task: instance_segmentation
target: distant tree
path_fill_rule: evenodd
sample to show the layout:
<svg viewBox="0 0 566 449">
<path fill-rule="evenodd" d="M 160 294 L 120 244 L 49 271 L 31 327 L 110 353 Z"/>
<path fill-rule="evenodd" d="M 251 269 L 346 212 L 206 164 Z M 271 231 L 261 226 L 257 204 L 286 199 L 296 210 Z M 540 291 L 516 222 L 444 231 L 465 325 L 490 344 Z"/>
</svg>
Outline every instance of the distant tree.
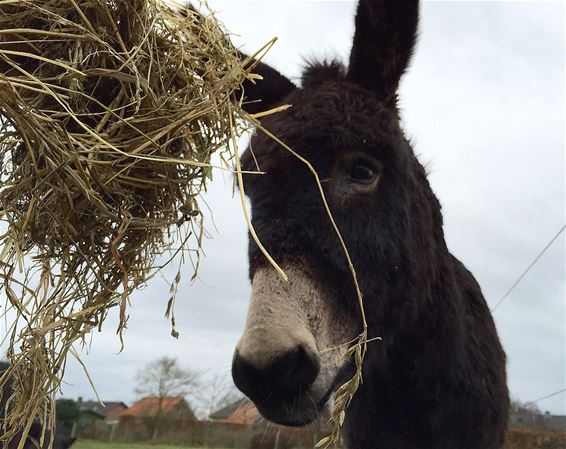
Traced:
<svg viewBox="0 0 566 449">
<path fill-rule="evenodd" d="M 242 394 L 237 389 L 233 383 L 231 377 L 224 375 L 217 374 L 211 376 L 203 377 L 203 381 L 197 397 L 196 402 L 198 406 L 198 417 L 201 419 L 207 419 L 211 414 L 220 409 L 233 403 L 242 398 Z"/>
<path fill-rule="evenodd" d="M 546 427 L 549 414 L 548 412 L 543 412 L 535 403 L 529 402 L 523 402 L 516 399 L 511 399 L 511 407 L 512 423 L 516 425 L 530 427 Z"/>
<path fill-rule="evenodd" d="M 165 356 L 148 363 L 145 367 L 138 371 L 136 378 L 137 382 L 136 393 L 141 396 L 149 396 L 158 398 L 158 409 L 156 414 L 148 419 L 147 423 L 152 434 L 152 440 L 156 439 L 163 417 L 163 402 L 166 397 L 181 397 L 194 396 L 198 386 L 198 376 L 193 371 L 184 369 L 179 366 L 175 358 Z"/>
<path fill-rule="evenodd" d="M 543 414 L 539 407 L 535 404 L 531 402 L 523 402 L 516 399 L 511 399 L 511 411 L 516 413 L 523 412 L 535 416 Z"/>
<path fill-rule="evenodd" d="M 58 399 L 56 402 L 56 412 L 58 421 L 62 422 L 68 429 L 71 429 L 74 423 L 78 421 L 80 412 L 78 405 L 74 400 L 68 399 Z"/>
</svg>

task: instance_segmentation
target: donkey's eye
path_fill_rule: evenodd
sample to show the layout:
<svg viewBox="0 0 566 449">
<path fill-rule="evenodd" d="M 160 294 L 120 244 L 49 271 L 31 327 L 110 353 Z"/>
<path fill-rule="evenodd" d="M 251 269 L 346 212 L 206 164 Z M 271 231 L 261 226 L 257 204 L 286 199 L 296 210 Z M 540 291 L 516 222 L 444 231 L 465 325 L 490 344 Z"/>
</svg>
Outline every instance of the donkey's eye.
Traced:
<svg viewBox="0 0 566 449">
<path fill-rule="evenodd" d="M 378 174 L 378 170 L 372 165 L 364 161 L 354 161 L 349 169 L 349 179 L 353 182 L 364 184 L 370 184 L 377 178 Z"/>
<path fill-rule="evenodd" d="M 373 191 L 379 180 L 383 172 L 383 167 L 380 161 L 373 157 L 365 154 L 361 151 L 342 155 L 336 163 L 333 169 L 333 183 L 335 194 L 343 198 L 348 195 Z"/>
</svg>

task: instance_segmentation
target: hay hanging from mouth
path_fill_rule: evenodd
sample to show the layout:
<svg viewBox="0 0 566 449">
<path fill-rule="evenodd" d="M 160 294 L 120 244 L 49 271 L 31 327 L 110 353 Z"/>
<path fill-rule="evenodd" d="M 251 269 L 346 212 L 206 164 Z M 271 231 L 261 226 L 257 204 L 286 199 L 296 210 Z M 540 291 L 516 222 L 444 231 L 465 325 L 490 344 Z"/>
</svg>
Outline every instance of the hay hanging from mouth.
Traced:
<svg viewBox="0 0 566 449">
<path fill-rule="evenodd" d="M 120 307 L 120 335 L 126 326 L 129 295 L 158 271 L 155 258 L 168 252 L 173 260 L 181 260 L 191 250 L 197 259 L 203 227 L 198 199 L 211 172 L 210 157 L 217 151 L 228 161 L 230 139 L 244 131 L 239 96 L 242 81 L 252 76 L 214 16 L 205 17 L 188 10 L 182 15 L 157 0 L 25 0 L 0 2 L 0 288 L 17 317 L 9 331 L 10 346 L 7 354 L 12 366 L 0 381 L 0 385 L 13 375 L 15 388 L 10 415 L 3 421 L 0 440 L 7 441 L 25 424 L 27 430 L 37 415 L 49 424 L 55 393 L 61 382 L 67 357 L 74 343 L 79 342 L 94 328 L 101 326 L 110 307 Z M 173 282 L 169 313 L 179 275 Z M 181 241 L 182 251 L 170 250 Z"/>
</svg>

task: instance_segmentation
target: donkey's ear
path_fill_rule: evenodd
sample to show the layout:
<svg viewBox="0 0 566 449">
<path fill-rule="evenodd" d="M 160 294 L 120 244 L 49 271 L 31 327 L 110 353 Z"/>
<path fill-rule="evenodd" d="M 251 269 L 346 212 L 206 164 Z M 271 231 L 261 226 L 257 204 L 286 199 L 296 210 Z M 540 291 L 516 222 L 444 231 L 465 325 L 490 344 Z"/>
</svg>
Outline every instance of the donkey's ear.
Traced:
<svg viewBox="0 0 566 449">
<path fill-rule="evenodd" d="M 386 101 L 394 103 L 400 79 L 409 63 L 415 43 L 417 34 L 419 11 L 419 0 L 360 0 L 357 10 L 355 22 L 355 31 L 349 65 L 348 78 L 352 81 L 383 96 Z"/>
<path fill-rule="evenodd" d="M 284 97 L 297 87 L 288 79 L 277 71 L 266 64 L 259 61 L 251 61 L 254 66 L 252 73 L 260 75 L 263 79 L 252 81 L 248 79 L 245 80 L 242 87 L 244 99 L 242 106 L 245 111 L 251 114 L 268 110 L 281 104 Z M 180 8 L 179 12 L 182 16 L 187 17 L 191 14 L 197 13 L 200 18 L 198 11 L 191 2 L 187 2 Z M 238 51 L 238 55 L 241 61 L 247 60 L 248 56 Z M 237 91 L 238 96 L 242 96 L 242 91 Z M 0 33 L 0 40 L 2 35 Z"/>
<path fill-rule="evenodd" d="M 243 108 L 246 112 L 255 113 L 268 110 L 282 104 L 284 98 L 297 87 L 287 78 L 276 70 L 264 63 L 259 62 L 252 71 L 255 74 L 260 75 L 262 79 L 252 81 L 247 79 L 243 82 Z M 246 59 L 246 55 L 242 55 L 242 59 Z"/>
</svg>

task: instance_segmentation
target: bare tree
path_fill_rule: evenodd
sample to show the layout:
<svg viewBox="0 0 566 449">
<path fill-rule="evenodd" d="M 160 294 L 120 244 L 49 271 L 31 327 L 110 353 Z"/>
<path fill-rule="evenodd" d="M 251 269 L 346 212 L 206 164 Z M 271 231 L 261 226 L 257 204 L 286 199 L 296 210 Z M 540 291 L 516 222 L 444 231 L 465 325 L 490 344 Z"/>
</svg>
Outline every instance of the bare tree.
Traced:
<svg viewBox="0 0 566 449">
<path fill-rule="evenodd" d="M 539 407 L 535 404 L 531 402 L 522 402 L 517 399 L 511 399 L 511 411 L 516 413 L 521 412 L 535 416 L 543 414 Z"/>
<path fill-rule="evenodd" d="M 192 396 L 196 393 L 198 385 L 198 376 L 192 371 L 181 368 L 178 364 L 175 358 L 164 356 L 149 363 L 142 369 L 138 371 L 136 378 L 137 382 L 136 393 L 141 396 L 149 396 L 157 398 L 158 407 L 155 415 L 148 418 L 147 424 L 152 434 L 152 440 L 156 439 L 163 416 L 163 405 L 165 398 L 172 397 L 183 397 Z"/>
<path fill-rule="evenodd" d="M 218 410 L 235 402 L 243 397 L 241 393 L 236 388 L 229 376 L 218 374 L 207 376 L 202 385 L 196 398 L 198 405 L 198 416 L 202 419 L 206 419 L 213 413 Z"/>
<path fill-rule="evenodd" d="M 512 399 L 510 408 L 512 425 L 528 427 L 546 427 L 548 423 L 547 419 L 550 414 L 547 412 L 543 412 L 534 402 L 522 402 L 516 399 Z"/>
</svg>

